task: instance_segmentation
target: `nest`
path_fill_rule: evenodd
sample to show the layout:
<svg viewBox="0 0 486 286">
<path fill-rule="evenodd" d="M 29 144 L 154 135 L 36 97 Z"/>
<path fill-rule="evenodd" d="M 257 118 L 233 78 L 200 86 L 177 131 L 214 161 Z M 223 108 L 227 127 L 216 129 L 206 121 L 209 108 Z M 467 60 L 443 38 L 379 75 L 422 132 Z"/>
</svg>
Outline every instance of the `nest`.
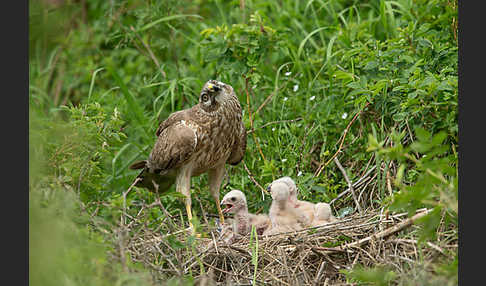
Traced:
<svg viewBox="0 0 486 286">
<path fill-rule="evenodd" d="M 202 226 L 202 237 L 196 238 L 189 235 L 189 229 L 162 234 L 157 230 L 152 230 L 133 217 L 130 223 L 122 225 L 117 233 L 123 237 L 120 244 L 120 256 L 128 252 L 132 261 L 141 263 L 152 271 L 155 283 L 164 283 L 169 278 L 190 275 L 201 285 L 252 285 L 256 284 L 283 285 L 348 285 L 343 270 L 348 270 L 358 264 L 365 266 L 392 265 L 398 271 L 405 271 L 409 265 L 418 259 L 417 241 L 398 234 L 411 226 L 413 232 L 415 220 L 427 214 L 429 210 L 423 209 L 409 219 L 406 213 L 388 215 L 374 211 L 366 211 L 362 214 L 356 214 L 343 218 L 336 222 L 295 232 L 266 236 L 253 237 L 249 235 L 229 244 L 221 238 L 217 228 L 206 224 Z M 447 253 L 444 249 L 429 242 L 420 256 L 432 259 Z"/>
</svg>

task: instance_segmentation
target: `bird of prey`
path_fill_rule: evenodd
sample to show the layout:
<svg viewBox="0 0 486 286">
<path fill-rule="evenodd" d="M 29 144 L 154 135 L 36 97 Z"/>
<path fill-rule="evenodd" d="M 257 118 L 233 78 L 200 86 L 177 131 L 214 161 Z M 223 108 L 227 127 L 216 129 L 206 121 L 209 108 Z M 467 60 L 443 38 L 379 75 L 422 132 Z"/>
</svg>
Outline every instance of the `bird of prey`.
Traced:
<svg viewBox="0 0 486 286">
<path fill-rule="evenodd" d="M 225 172 L 225 164 L 237 165 L 243 158 L 246 147 L 246 131 L 242 118 L 242 108 L 232 86 L 215 80 L 210 80 L 204 84 L 199 96 L 199 103 L 187 109 L 172 113 L 166 120 L 161 123 L 156 132 L 157 139 L 147 160 L 140 161 L 132 164 L 130 169 L 142 169 L 136 179 L 135 185 L 159 193 L 166 191 L 175 183 L 177 191 L 185 195 L 185 205 L 190 227 L 195 232 L 192 224 L 191 199 L 190 189 L 191 185 L 191 177 L 207 173 L 209 181 L 209 190 L 216 203 L 217 208 L 221 223 L 225 223 L 219 202 L 219 191 Z"/>
<path fill-rule="evenodd" d="M 262 234 L 267 235 L 277 234 L 284 232 L 295 231 L 300 230 L 309 226 L 311 222 L 290 203 L 289 198 L 289 186 L 283 182 L 273 182 L 270 186 L 270 192 L 273 200 L 269 211 L 269 215 L 271 222 L 271 226 Z"/>
<path fill-rule="evenodd" d="M 264 231 L 270 224 L 270 220 L 268 216 L 263 214 L 253 214 L 248 212 L 248 210 L 246 198 L 243 192 L 239 190 L 232 190 L 225 195 L 221 201 L 221 205 L 224 205 L 223 213 L 234 213 L 234 219 L 233 232 L 242 235 L 246 235 L 250 233 L 252 226 L 255 226 L 257 233 L 261 235 Z"/>
</svg>

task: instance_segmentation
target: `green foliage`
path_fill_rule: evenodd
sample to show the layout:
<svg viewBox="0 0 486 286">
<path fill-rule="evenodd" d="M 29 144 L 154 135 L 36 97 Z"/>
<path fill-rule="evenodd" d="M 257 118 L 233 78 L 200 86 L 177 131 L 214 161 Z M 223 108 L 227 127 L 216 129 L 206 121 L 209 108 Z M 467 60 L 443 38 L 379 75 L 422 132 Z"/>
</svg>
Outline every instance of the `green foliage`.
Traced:
<svg viewBox="0 0 486 286">
<path fill-rule="evenodd" d="M 385 267 L 376 267 L 373 269 L 366 268 L 361 266 L 356 266 L 352 271 L 342 270 L 343 273 L 348 274 L 347 277 L 353 282 L 361 282 L 357 285 L 367 285 L 386 286 L 390 285 L 391 282 L 394 281 L 397 276 L 395 272 L 390 270 Z"/>
<path fill-rule="evenodd" d="M 74 193 L 67 190 L 59 189 L 51 193 L 29 192 L 29 285 L 122 285 L 152 285 L 151 278 L 147 272 L 124 273 L 121 264 L 110 261 L 107 254 L 110 249 L 110 244 L 106 243 L 105 238 L 99 233 L 91 231 L 86 225 L 87 218 L 79 209 L 79 202 Z"/>
<path fill-rule="evenodd" d="M 203 60 L 211 65 L 215 66 L 216 71 L 216 75 L 221 75 L 224 81 L 230 82 L 242 75 L 247 75 L 251 80 L 252 84 L 257 85 L 263 76 L 260 72 L 270 52 L 276 50 L 277 38 L 277 34 L 275 30 L 269 26 L 264 25 L 263 17 L 256 10 L 254 14 L 250 15 L 249 24 L 242 23 L 234 24 L 229 29 L 225 24 L 212 28 L 207 28 L 201 31 L 201 35 L 205 38 L 201 43 L 206 50 Z"/>
<path fill-rule="evenodd" d="M 102 192 L 103 185 L 107 183 L 110 178 L 116 175 L 117 160 L 116 152 L 122 152 L 120 148 L 126 135 L 120 131 L 124 122 L 118 109 L 114 108 L 112 113 L 108 114 L 99 103 L 96 102 L 81 106 L 64 107 L 60 109 L 66 111 L 68 118 L 67 122 L 57 121 L 53 122 L 33 113 L 30 122 L 30 149 L 34 158 L 30 160 L 31 164 L 31 171 L 40 173 L 36 180 L 31 181 L 31 187 L 40 188 L 48 187 L 50 176 L 55 177 L 55 181 L 62 186 L 77 192 L 84 202 L 97 199 L 106 198 L 107 194 Z"/>
<path fill-rule="evenodd" d="M 292 176 L 301 189 L 300 198 L 315 202 L 332 200 L 348 186 L 332 161 L 315 177 L 317 169 L 339 152 L 339 159 L 353 183 L 372 166 L 377 166 L 377 185 L 370 185 L 376 195 L 369 207 L 387 206 L 394 211 L 407 211 L 411 214 L 421 207 L 434 208 L 433 212 L 420 222 L 422 241 L 430 240 L 437 232 L 437 227 L 443 216 L 446 225 L 457 228 L 457 151 L 458 145 L 457 104 L 458 95 L 457 54 L 457 3 L 449 0 L 359 1 L 355 0 L 309 1 L 175 1 L 101 1 L 69 1 L 58 7 L 44 7 L 37 1 L 29 1 L 30 48 L 29 79 L 29 149 L 30 193 L 54 194 L 61 191 L 75 194 L 86 210 L 109 225 L 118 221 L 123 203 L 123 194 L 138 173 L 127 168 L 133 161 L 146 158 L 156 138 L 155 129 L 170 113 L 197 104 L 200 87 L 209 79 L 219 79 L 233 86 L 242 104 L 245 125 L 250 131 L 244 163 L 257 182 L 264 186 L 280 176 Z M 251 212 L 267 212 L 271 201 L 253 183 L 243 165 L 227 167 L 229 178 L 223 193 L 230 189 L 239 189 L 245 192 Z M 192 191 L 209 214 L 217 210 L 207 189 L 207 176 L 192 178 Z M 184 213 L 180 199 L 173 190 L 160 198 L 171 215 Z M 154 194 L 134 189 L 126 199 L 128 205 L 155 201 Z M 341 197 L 337 214 L 341 217 L 354 212 L 354 203 L 350 197 Z M 146 224 L 154 228 L 162 223 L 165 213 L 154 207 Z M 399 163 L 396 173 L 392 172 L 393 192 L 390 196 L 385 185 L 389 162 Z M 455 266 L 438 268 L 437 275 L 454 277 Z M 170 247 L 189 248 L 193 246 L 168 237 Z M 192 283 L 192 276 L 168 280 L 167 284 Z M 374 276 L 363 280 L 386 281 Z M 194 218 L 201 217 L 198 209 L 194 208 Z M 127 211 L 132 215 L 137 211 L 135 207 Z M 357 119 L 346 129 L 357 113 Z"/>
<path fill-rule="evenodd" d="M 258 253 L 259 248 L 258 243 L 258 237 L 255 226 L 253 224 L 252 226 L 250 236 L 249 246 L 251 253 L 252 257 L 251 262 L 254 266 L 253 278 L 252 285 L 256 285 L 256 280 L 258 265 L 259 251 Z"/>
<path fill-rule="evenodd" d="M 429 238 L 434 236 L 443 212 L 448 220 L 452 220 L 457 226 L 458 212 L 458 190 L 457 167 L 457 154 L 450 154 L 450 145 L 444 144 L 447 136 L 445 132 L 440 132 L 434 135 L 422 128 L 417 128 L 415 132 L 417 139 L 408 146 L 403 146 L 401 141 L 405 133 L 392 132 L 393 147 L 384 148 L 371 134 L 368 150 L 384 156 L 391 160 L 397 160 L 400 164 L 394 183 L 399 189 L 390 199 L 390 211 L 408 211 L 409 215 L 413 215 L 417 209 L 425 207 L 435 210 L 419 221 L 425 225 L 422 229 L 422 238 Z M 408 174 L 408 169 L 413 175 Z"/>
</svg>

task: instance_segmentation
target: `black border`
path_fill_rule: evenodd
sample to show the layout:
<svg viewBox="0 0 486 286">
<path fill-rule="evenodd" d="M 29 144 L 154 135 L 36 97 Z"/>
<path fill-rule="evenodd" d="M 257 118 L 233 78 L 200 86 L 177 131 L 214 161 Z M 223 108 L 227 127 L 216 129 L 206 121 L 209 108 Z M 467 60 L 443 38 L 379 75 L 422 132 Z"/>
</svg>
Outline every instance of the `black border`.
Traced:
<svg viewBox="0 0 486 286">
<path fill-rule="evenodd" d="M 28 133 L 29 129 L 28 118 L 29 58 L 28 47 L 29 43 L 28 30 L 28 1 L 9 1 L 2 4 L 2 15 L 0 24 L 2 28 L 2 71 L 2 116 L 2 145 L 3 155 L 1 167 L 3 176 L 2 193 L 2 221 L 1 225 L 3 249 L 7 252 L 3 257 L 5 264 L 3 273 L 8 275 L 2 277 L 3 284 L 28 285 L 28 251 L 29 247 L 28 236 L 28 187 L 29 183 L 28 168 Z"/>
</svg>

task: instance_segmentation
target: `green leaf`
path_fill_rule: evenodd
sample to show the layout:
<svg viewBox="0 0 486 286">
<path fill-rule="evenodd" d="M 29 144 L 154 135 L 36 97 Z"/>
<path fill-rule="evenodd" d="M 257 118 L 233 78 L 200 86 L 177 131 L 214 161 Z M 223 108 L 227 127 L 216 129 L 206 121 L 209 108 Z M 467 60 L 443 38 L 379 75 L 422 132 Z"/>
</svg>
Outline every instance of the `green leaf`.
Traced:
<svg viewBox="0 0 486 286">
<path fill-rule="evenodd" d="M 199 15 L 193 14 L 181 14 L 177 15 L 173 15 L 161 18 L 154 21 L 148 24 L 137 30 L 135 31 L 140 32 L 141 32 L 146 30 L 160 23 L 165 22 L 176 19 L 191 17 L 200 18 L 198 19 L 203 19 L 203 17 Z"/>
</svg>

